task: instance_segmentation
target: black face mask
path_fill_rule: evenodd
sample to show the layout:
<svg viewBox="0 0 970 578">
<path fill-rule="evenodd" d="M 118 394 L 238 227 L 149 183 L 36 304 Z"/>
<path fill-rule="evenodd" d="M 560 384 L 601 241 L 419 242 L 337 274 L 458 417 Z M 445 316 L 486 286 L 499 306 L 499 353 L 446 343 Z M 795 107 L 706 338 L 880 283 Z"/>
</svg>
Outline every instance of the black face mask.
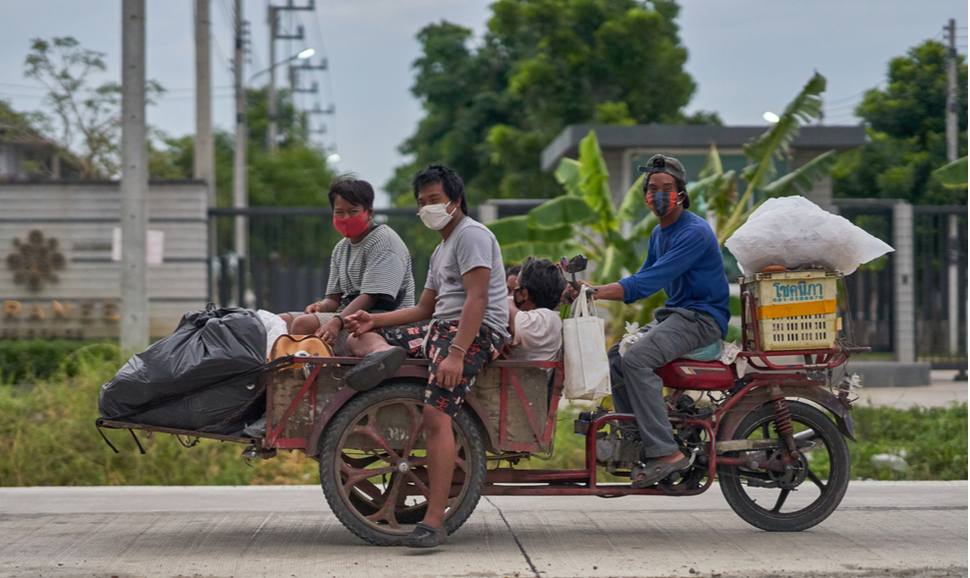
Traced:
<svg viewBox="0 0 970 578">
<path fill-rule="evenodd" d="M 526 303 L 527 299 L 520 301 L 517 298 L 518 293 L 522 288 L 515 288 L 513 291 L 513 303 L 517 309 L 521 309 L 524 304 Z"/>
</svg>

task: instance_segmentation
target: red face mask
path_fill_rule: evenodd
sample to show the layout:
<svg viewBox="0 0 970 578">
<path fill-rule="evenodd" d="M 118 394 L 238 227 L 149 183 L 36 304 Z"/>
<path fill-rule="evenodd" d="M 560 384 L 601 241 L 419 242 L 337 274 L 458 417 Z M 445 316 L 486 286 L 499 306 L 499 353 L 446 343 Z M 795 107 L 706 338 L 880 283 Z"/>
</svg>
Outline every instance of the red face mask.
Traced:
<svg viewBox="0 0 970 578">
<path fill-rule="evenodd" d="M 365 212 L 355 217 L 343 218 L 334 217 L 333 221 L 335 227 L 344 237 L 352 239 L 358 237 L 366 231 L 369 224 L 368 219 L 368 212 Z"/>
</svg>

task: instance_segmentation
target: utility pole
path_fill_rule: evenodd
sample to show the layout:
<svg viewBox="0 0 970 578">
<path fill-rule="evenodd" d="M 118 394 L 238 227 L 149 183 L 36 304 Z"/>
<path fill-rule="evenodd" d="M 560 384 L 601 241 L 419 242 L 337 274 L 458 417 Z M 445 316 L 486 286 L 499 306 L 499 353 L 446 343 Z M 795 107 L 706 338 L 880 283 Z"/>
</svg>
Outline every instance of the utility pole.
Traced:
<svg viewBox="0 0 970 578">
<path fill-rule="evenodd" d="M 958 330 L 959 310 L 958 290 L 959 238 L 957 215 L 951 214 L 948 219 L 949 255 L 948 280 L 948 341 L 950 355 L 958 355 L 959 334 Z M 947 65 L 948 87 L 946 107 L 946 120 L 947 162 L 957 161 L 958 149 L 957 108 L 958 107 L 957 90 L 956 26 L 955 19 L 949 19 L 947 30 L 949 39 L 947 54 Z"/>
<path fill-rule="evenodd" d="M 275 49 L 275 41 L 277 37 L 278 11 L 272 4 L 267 5 L 268 13 L 269 35 L 269 61 L 270 65 L 269 78 L 269 83 L 267 92 L 268 116 L 267 145 L 267 150 L 272 154 L 276 153 L 278 149 L 277 142 L 277 127 L 278 115 L 276 98 L 275 79 L 275 64 L 276 60 Z"/>
<path fill-rule="evenodd" d="M 234 0 L 235 17 L 234 85 L 236 101 L 236 127 L 234 161 L 233 207 L 239 209 L 248 208 L 247 167 L 247 140 L 246 93 L 243 84 L 244 47 L 243 28 L 243 0 Z M 234 237 L 234 246 L 238 261 L 239 275 L 239 305 L 244 307 L 245 283 L 245 267 L 248 237 L 248 222 L 244 215 L 239 214 L 235 216 Z"/>
<path fill-rule="evenodd" d="M 120 346 L 124 357 L 148 348 L 149 334 L 149 309 L 146 254 L 148 176 L 146 131 L 145 0 L 122 0 L 122 123 L 121 228 L 122 232 L 121 289 L 121 319 Z"/>
<path fill-rule="evenodd" d="M 195 0 L 195 39 L 196 61 L 196 127 L 194 149 L 194 178 L 206 181 L 207 187 L 207 202 L 209 207 L 215 207 L 214 149 L 211 116 L 210 19 L 210 0 Z"/>
<path fill-rule="evenodd" d="M 269 74 L 270 78 L 267 93 L 268 118 L 267 141 L 267 150 L 272 154 L 278 151 L 278 107 L 275 82 L 276 78 L 275 71 L 276 66 L 275 41 L 284 39 L 295 40 L 302 40 L 304 36 L 304 29 L 302 25 L 298 26 L 296 34 L 280 34 L 278 28 L 280 11 L 314 10 L 314 0 L 310 0 L 308 6 L 302 7 L 292 6 L 292 0 L 285 6 L 278 6 L 268 5 L 268 13 L 267 20 L 269 27 L 269 57 L 270 65 Z"/>
<path fill-rule="evenodd" d="M 214 149 L 211 116 L 211 97 L 210 0 L 194 0 L 194 21 L 196 64 L 196 127 L 195 133 L 193 175 L 195 179 L 202 180 L 206 182 L 206 204 L 208 208 L 216 207 L 216 197 L 214 163 Z M 216 255 L 216 232 L 215 223 L 210 220 L 208 224 L 207 244 L 209 257 Z M 212 264 L 207 262 L 207 294 L 211 302 L 214 292 L 212 286 Z"/>
<path fill-rule="evenodd" d="M 952 162 L 957 160 L 958 150 L 957 140 L 958 136 L 957 123 L 957 75 L 956 26 L 955 19 L 950 19 L 947 28 L 949 39 L 949 43 L 947 55 L 948 59 L 947 73 L 948 77 L 948 87 L 946 112 L 947 161 Z"/>
</svg>

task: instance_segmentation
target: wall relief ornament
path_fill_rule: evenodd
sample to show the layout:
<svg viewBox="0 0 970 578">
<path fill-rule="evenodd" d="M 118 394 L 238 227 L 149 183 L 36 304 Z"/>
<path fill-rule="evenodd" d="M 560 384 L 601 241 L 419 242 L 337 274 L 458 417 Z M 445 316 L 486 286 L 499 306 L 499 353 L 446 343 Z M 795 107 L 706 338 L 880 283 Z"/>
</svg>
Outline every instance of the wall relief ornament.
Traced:
<svg viewBox="0 0 970 578">
<path fill-rule="evenodd" d="M 57 250 L 59 244 L 57 239 L 52 237 L 45 239 L 42 230 L 34 229 L 28 233 L 26 241 L 22 242 L 19 238 L 14 238 L 12 243 L 14 250 L 7 255 L 6 260 L 7 267 L 14 272 L 14 281 L 18 284 L 26 284 L 31 291 L 38 292 L 43 288 L 44 282 L 56 283 L 59 279 L 55 271 L 65 268 L 66 260 L 63 254 Z"/>
</svg>

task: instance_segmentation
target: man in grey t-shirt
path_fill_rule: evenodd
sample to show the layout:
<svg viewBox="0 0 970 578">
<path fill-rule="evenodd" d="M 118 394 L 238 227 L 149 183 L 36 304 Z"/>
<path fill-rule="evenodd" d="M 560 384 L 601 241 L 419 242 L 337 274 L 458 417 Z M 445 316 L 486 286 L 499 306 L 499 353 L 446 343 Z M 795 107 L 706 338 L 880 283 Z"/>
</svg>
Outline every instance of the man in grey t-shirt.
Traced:
<svg viewBox="0 0 970 578">
<path fill-rule="evenodd" d="M 441 233 L 442 239 L 431 258 L 428 277 L 419 303 L 414 307 L 377 315 L 361 311 L 346 317 L 346 326 L 353 336 L 347 341 L 350 351 L 365 358 L 345 376 L 347 385 L 360 390 L 371 388 L 394 373 L 407 356 L 430 359 L 429 378 L 424 397 L 423 427 L 427 442 L 427 460 L 429 495 L 424 519 L 404 542 L 407 547 L 433 547 L 445 542 L 444 518 L 455 465 L 455 443 L 452 422 L 479 373 L 498 356 L 507 334 L 508 316 L 506 279 L 500 249 L 494 236 L 487 228 L 468 217 L 463 185 L 457 174 L 445 167 L 436 165 L 418 173 L 413 180 L 414 193 L 420 207 L 419 215 L 426 226 Z"/>
</svg>

